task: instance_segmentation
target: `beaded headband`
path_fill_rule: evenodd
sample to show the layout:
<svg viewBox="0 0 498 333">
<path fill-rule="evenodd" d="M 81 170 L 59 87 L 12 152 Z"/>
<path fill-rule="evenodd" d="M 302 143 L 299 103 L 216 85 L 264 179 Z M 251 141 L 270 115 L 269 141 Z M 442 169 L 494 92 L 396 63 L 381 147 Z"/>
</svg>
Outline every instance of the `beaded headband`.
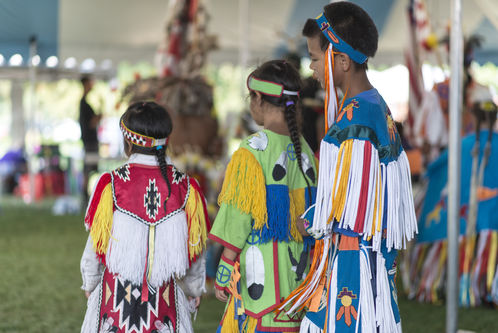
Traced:
<svg viewBox="0 0 498 333">
<path fill-rule="evenodd" d="M 361 52 L 356 50 L 338 36 L 332 28 L 326 18 L 324 14 L 322 13 L 315 19 L 320 29 L 325 36 L 334 47 L 341 52 L 345 53 L 354 61 L 359 64 L 363 64 L 367 61 L 368 57 Z"/>
<path fill-rule="evenodd" d="M 281 84 L 256 78 L 251 75 L 247 79 L 247 86 L 249 90 L 257 91 L 269 96 L 280 97 L 284 94 L 286 95 L 299 96 L 299 91 L 293 91 L 285 90 L 283 85 Z"/>
<path fill-rule="evenodd" d="M 133 131 L 127 128 L 122 119 L 120 123 L 120 128 L 123 134 L 123 136 L 133 144 L 139 146 L 149 148 L 155 147 L 162 146 L 166 145 L 168 141 L 168 138 L 164 138 L 158 139 L 140 134 Z"/>
</svg>

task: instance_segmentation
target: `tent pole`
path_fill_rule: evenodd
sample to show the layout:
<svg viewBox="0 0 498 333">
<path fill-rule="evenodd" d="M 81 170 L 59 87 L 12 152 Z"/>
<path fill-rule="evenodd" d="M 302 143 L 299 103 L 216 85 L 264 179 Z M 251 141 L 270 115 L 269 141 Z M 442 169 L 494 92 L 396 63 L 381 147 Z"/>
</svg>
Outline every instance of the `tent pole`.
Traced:
<svg viewBox="0 0 498 333">
<path fill-rule="evenodd" d="M 448 221 L 447 225 L 448 241 L 447 281 L 446 328 L 446 333 L 454 333 L 457 331 L 458 319 L 458 298 L 459 294 L 458 281 L 458 241 L 460 225 L 460 184 L 461 162 L 461 115 L 463 103 L 462 79 L 463 75 L 463 37 L 461 21 L 462 15 L 461 0 L 452 0 L 452 17 L 450 43 L 450 82 L 449 111 L 450 115 L 449 148 L 448 179 Z"/>
<path fill-rule="evenodd" d="M 36 67 L 33 61 L 33 59 L 37 53 L 37 41 L 35 36 L 30 38 L 29 61 L 28 65 L 29 67 L 29 90 L 30 100 L 28 118 L 28 128 L 30 140 L 26 140 L 26 151 L 28 159 L 29 187 L 29 202 L 34 202 L 35 198 L 35 184 L 34 161 L 34 151 L 36 139 L 36 120 L 35 118 L 36 114 L 35 110 L 36 106 L 35 97 L 36 75 Z"/>
</svg>

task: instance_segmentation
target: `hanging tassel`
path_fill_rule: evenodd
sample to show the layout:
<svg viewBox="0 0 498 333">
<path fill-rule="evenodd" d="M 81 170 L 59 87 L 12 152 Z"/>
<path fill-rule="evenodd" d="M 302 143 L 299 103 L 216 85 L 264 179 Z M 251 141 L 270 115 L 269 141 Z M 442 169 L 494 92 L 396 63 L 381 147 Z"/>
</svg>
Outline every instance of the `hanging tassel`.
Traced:
<svg viewBox="0 0 498 333">
<path fill-rule="evenodd" d="M 325 72 L 325 87 L 326 89 L 324 115 L 325 113 L 325 133 L 327 133 L 329 129 L 335 121 L 337 113 L 338 100 L 337 89 L 336 89 L 333 77 L 334 63 L 334 54 L 332 44 L 330 44 L 326 51 Z"/>
<path fill-rule="evenodd" d="M 151 276 L 154 258 L 155 246 L 155 225 L 149 225 L 148 232 L 148 237 L 147 250 L 145 264 L 144 274 L 142 284 L 141 302 L 148 302 L 149 291 L 150 287 L 152 289 L 149 283 Z"/>
<path fill-rule="evenodd" d="M 90 235 L 93 241 L 93 247 L 98 256 L 101 257 L 105 256 L 108 246 L 109 239 L 111 236 L 113 213 L 113 204 L 112 187 L 110 183 L 105 186 L 99 199 L 90 228 Z"/>
<path fill-rule="evenodd" d="M 209 217 L 208 219 L 205 200 L 201 193 L 198 185 L 194 179 L 190 179 L 190 185 L 189 194 L 185 208 L 189 227 L 189 258 L 191 262 L 202 253 L 206 246 L 207 234 L 207 230 L 209 223 Z"/>
<path fill-rule="evenodd" d="M 230 299 L 228 303 L 226 308 L 225 313 L 221 327 L 221 333 L 240 333 L 238 320 L 236 319 L 235 310 L 234 297 L 230 297 Z"/>
</svg>

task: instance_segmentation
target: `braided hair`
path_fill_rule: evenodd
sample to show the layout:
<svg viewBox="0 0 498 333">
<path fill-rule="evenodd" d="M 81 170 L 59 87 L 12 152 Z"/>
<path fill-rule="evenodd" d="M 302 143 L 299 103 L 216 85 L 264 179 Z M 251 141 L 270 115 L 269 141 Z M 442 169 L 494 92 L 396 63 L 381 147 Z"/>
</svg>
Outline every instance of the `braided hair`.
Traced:
<svg viewBox="0 0 498 333">
<path fill-rule="evenodd" d="M 271 104 L 283 108 L 284 116 L 290 134 L 290 138 L 295 150 L 299 169 L 306 182 L 309 195 L 309 205 L 311 205 L 311 193 L 309 181 L 303 169 L 302 160 L 302 148 L 300 138 L 300 131 L 298 125 L 298 111 L 297 104 L 300 96 L 283 94 L 280 96 L 270 96 L 265 94 L 261 94 L 262 100 Z M 256 69 L 249 75 L 256 78 L 273 82 L 283 85 L 285 90 L 294 91 L 301 91 L 302 83 L 299 73 L 293 65 L 283 60 L 272 60 L 263 64 Z M 255 92 L 250 90 L 250 96 L 254 98 Z"/>
<path fill-rule="evenodd" d="M 166 109 L 154 102 L 138 102 L 129 106 L 125 113 L 121 117 L 120 121 L 123 121 L 127 128 L 135 132 L 158 139 L 169 137 L 172 131 L 172 120 Z M 163 203 L 163 207 L 166 211 L 166 204 L 171 194 L 171 185 L 167 174 L 166 151 L 167 145 L 152 147 L 143 147 L 132 144 L 129 154 L 136 153 L 151 155 L 155 155 L 157 159 L 162 176 L 166 182 L 168 190 L 168 194 Z"/>
</svg>

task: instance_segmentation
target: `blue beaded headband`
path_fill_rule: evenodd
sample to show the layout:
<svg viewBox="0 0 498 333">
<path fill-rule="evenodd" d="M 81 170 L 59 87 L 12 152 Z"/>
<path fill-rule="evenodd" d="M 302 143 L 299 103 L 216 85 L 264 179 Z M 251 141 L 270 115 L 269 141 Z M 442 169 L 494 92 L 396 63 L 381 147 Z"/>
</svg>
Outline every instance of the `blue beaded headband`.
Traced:
<svg viewBox="0 0 498 333">
<path fill-rule="evenodd" d="M 356 50 L 340 38 L 331 27 L 324 14 L 322 13 L 315 19 L 320 29 L 325 36 L 334 47 L 341 52 L 346 53 L 351 59 L 357 63 L 362 64 L 369 58 L 361 52 Z"/>
</svg>

